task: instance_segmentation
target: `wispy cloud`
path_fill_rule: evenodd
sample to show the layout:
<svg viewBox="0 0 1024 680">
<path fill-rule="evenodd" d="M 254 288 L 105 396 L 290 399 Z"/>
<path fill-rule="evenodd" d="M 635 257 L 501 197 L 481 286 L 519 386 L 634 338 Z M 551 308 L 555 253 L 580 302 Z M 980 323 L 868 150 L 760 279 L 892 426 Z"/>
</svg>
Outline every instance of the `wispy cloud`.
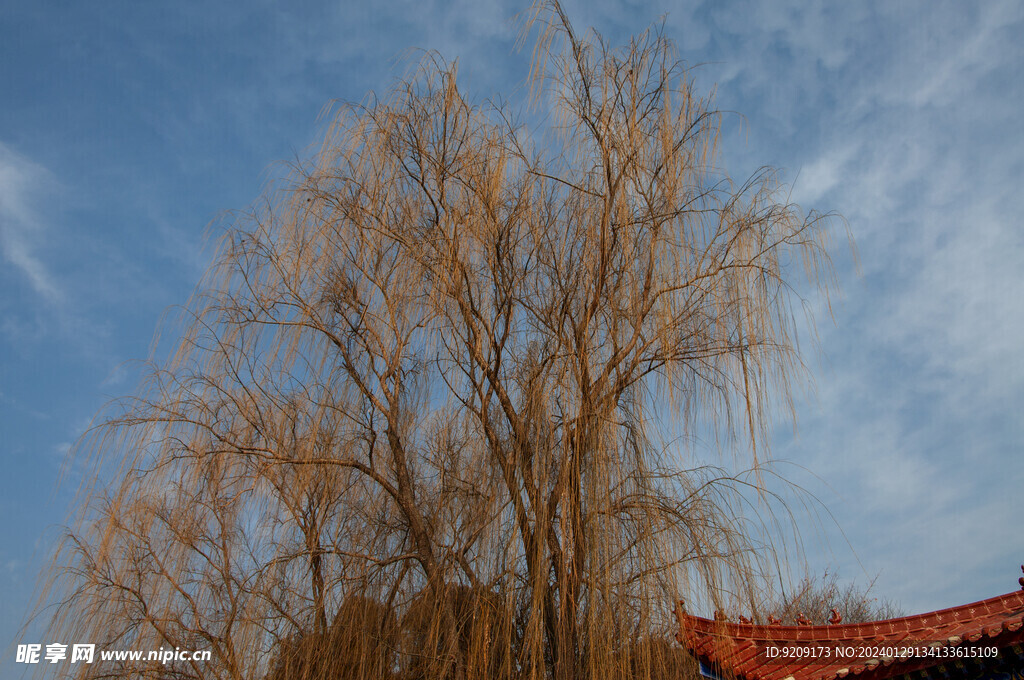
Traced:
<svg viewBox="0 0 1024 680">
<path fill-rule="evenodd" d="M 816 5 L 794 13 L 785 2 L 768 6 L 726 5 L 706 13 L 718 36 L 729 30 L 738 49 L 721 68 L 719 100 L 749 115 L 749 137 L 725 151 L 743 161 L 777 163 L 799 171 L 792 197 L 806 207 L 837 210 L 847 218 L 860 250 L 863 278 L 844 271 L 845 302 L 837 308 L 837 326 L 822 324 L 822 347 L 828 358 L 817 376 L 818 401 L 801 408 L 801 437 L 795 441 L 780 427 L 777 454 L 807 466 L 825 482 L 815 489 L 834 513 L 868 575 L 883 571 L 876 591 L 916 611 L 1001 593 L 1015 583 L 1013 553 L 1022 547 L 1010 540 L 1024 506 L 1018 491 L 1023 479 L 1016 463 L 1024 433 L 1015 405 L 1024 399 L 1024 367 L 1019 340 L 1024 331 L 1024 283 L 1019 264 L 1024 257 L 1020 193 L 1024 140 L 1017 133 L 1024 86 L 1020 65 L 1024 52 L 1017 42 L 1024 17 L 1020 4 L 894 6 L 864 3 L 839 11 Z M 808 556 L 812 562 L 834 567 L 849 564 L 851 558 L 833 535 L 832 548 Z"/>
<path fill-rule="evenodd" d="M 995 2 L 977 5 L 980 15 L 967 34 L 955 42 L 936 45 L 934 67 L 925 72 L 931 73 L 919 87 L 906 93 L 908 100 L 919 106 L 947 103 L 970 92 L 970 85 L 983 78 L 1000 64 L 999 51 L 1004 41 L 1016 41 L 1020 34 L 1011 30 L 1013 24 L 1021 20 L 1020 3 Z"/>
<path fill-rule="evenodd" d="M 4 259 L 21 272 L 36 293 L 48 302 L 59 303 L 63 297 L 59 284 L 37 253 L 39 242 L 43 235 L 43 228 L 35 207 L 46 193 L 53 188 L 53 179 L 45 168 L 18 154 L 0 142 L 0 241 Z"/>
</svg>

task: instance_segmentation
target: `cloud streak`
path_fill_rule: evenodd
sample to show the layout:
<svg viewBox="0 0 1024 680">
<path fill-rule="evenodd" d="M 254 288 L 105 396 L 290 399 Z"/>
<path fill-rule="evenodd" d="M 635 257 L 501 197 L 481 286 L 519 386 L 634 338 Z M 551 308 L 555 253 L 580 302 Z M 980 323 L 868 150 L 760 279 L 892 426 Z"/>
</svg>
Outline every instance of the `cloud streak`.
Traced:
<svg viewBox="0 0 1024 680">
<path fill-rule="evenodd" d="M 813 470 L 824 482 L 812 487 L 833 511 L 869 577 L 882 572 L 875 592 L 897 600 L 909 611 L 932 609 L 990 596 L 1016 587 L 1013 569 L 1020 559 L 1019 518 L 1024 513 L 1019 458 L 1024 432 L 1017 413 L 1024 396 L 1024 368 L 1019 339 L 1024 333 L 1024 235 L 1019 224 L 1024 202 L 1019 193 L 1024 152 L 1018 113 L 1024 105 L 1023 51 L 1014 38 L 1024 29 L 1024 8 L 1018 5 L 905 5 L 807 6 L 798 11 L 784 3 L 753 9 L 737 3 L 677 20 L 707 21 L 713 35 L 733 34 L 719 70 L 719 104 L 746 113 L 749 138 L 724 140 L 726 156 L 751 165 L 768 162 L 799 170 L 792 197 L 808 208 L 835 209 L 847 218 L 859 248 L 863 278 L 841 263 L 846 299 L 837 309 L 836 325 L 821 325 L 825 364 L 817 373 L 818 400 L 800 407 L 801 437 L 794 439 L 780 426 L 776 453 Z M 853 561 L 836 531 L 827 545 L 808 545 L 808 558 L 820 568 L 848 565 Z"/>
<path fill-rule="evenodd" d="M 0 141 L 0 241 L 4 259 L 21 272 L 37 295 L 50 303 L 56 304 L 62 301 L 63 293 L 51 272 L 36 253 L 43 230 L 34 206 L 40 198 L 52 185 L 52 179 L 45 169 L 15 152 Z"/>
</svg>

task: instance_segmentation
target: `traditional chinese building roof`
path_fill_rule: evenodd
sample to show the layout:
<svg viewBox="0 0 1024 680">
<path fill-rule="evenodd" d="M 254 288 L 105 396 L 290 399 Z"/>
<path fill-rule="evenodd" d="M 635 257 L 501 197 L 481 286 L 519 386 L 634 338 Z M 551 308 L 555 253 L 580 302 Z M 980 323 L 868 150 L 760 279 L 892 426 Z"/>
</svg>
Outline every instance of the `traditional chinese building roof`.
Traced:
<svg viewBox="0 0 1024 680">
<path fill-rule="evenodd" d="M 697 657 L 706 676 L 744 680 L 830 680 L 855 676 L 860 680 L 876 680 L 901 677 L 912 678 L 986 677 L 993 671 L 1014 673 L 992 677 L 1017 677 L 1024 665 L 1024 577 L 1021 590 L 974 603 L 913 616 L 863 623 L 841 624 L 834 610 L 833 625 L 762 625 L 748 622 L 732 623 L 719 616 L 712 620 L 686 614 L 681 601 L 676 612 L 681 627 L 676 638 Z M 999 650 L 997 657 L 987 656 L 993 647 Z"/>
</svg>

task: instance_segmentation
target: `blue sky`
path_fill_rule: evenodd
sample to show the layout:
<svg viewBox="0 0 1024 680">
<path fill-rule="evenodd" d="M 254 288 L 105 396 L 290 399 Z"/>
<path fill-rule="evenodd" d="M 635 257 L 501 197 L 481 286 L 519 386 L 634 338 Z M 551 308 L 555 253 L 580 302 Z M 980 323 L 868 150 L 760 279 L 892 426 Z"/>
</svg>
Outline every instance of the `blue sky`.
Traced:
<svg viewBox="0 0 1024 680">
<path fill-rule="evenodd" d="M 857 273 L 840 232 L 834 249 L 844 295 L 830 320 L 810 293 L 806 304 L 821 313 L 818 348 L 803 346 L 815 386 L 797 399 L 798 433 L 780 420 L 773 455 L 807 469 L 793 473 L 835 516 L 805 534 L 811 567 L 862 581 L 879 574 L 874 591 L 915 613 L 1012 591 L 1024 553 L 1024 362 L 1020 353 L 1024 328 L 1024 114 L 1024 5 L 1017 3 L 614 2 L 565 2 L 578 29 L 591 25 L 615 42 L 665 16 L 665 28 L 704 90 L 716 85 L 718 108 L 739 113 L 724 117 L 721 164 L 740 179 L 765 164 L 783 168 L 794 200 L 807 207 L 844 215 L 860 252 Z M 513 51 L 517 28 L 508 20 L 525 7 L 507 2 L 322 3 L 311 1 L 286 4 L 181 2 L 4 3 L 0 31 L 0 426 L 0 641 L 13 643 L 79 478 L 73 465 L 57 487 L 65 452 L 107 400 L 132 390 L 162 314 L 191 295 L 210 257 L 204 234 L 226 211 L 248 207 L 267 180 L 286 172 L 278 162 L 305 156 L 322 127 L 317 118 L 330 99 L 361 101 L 370 89 L 386 91 L 412 47 L 432 49 L 459 60 L 462 88 L 478 101 L 497 94 L 522 103 L 529 54 Z"/>
</svg>

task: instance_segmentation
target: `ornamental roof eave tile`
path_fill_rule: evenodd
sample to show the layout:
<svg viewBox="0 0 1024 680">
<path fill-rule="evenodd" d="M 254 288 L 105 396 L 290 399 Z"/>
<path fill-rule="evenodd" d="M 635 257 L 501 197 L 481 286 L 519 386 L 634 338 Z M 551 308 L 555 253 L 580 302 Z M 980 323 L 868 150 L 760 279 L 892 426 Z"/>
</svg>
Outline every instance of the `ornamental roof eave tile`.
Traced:
<svg viewBox="0 0 1024 680">
<path fill-rule="evenodd" d="M 808 658 L 792 659 L 768 658 L 764 651 L 768 646 L 810 644 L 832 650 L 841 646 L 862 647 L 877 644 L 899 645 L 928 644 L 939 647 L 997 639 L 1002 644 L 1024 644 L 1024 589 L 978 602 L 922 614 L 880 621 L 822 626 L 739 623 L 695 617 L 678 610 L 680 628 L 676 638 L 701 660 L 728 670 L 738 678 L 749 680 L 784 680 L 791 675 L 794 680 L 831 680 L 853 676 L 884 678 L 901 672 L 903 667 L 922 666 L 912 658 L 831 658 L 827 660 Z"/>
</svg>

